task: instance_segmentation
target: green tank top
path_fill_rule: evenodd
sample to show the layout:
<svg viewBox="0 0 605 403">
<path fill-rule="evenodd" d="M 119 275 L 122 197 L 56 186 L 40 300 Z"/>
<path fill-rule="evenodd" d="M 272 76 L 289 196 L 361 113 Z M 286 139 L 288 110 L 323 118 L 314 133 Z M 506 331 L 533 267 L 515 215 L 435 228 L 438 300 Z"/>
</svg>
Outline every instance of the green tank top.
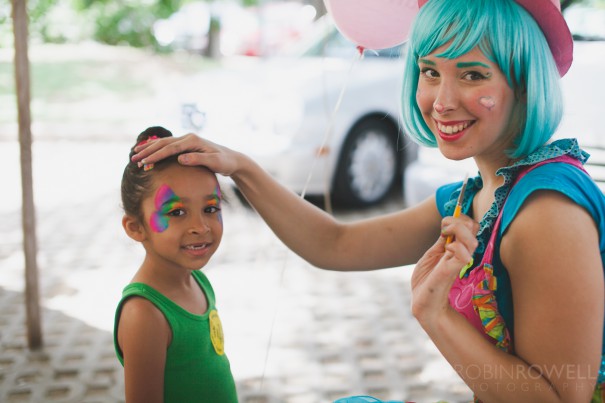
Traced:
<svg viewBox="0 0 605 403">
<path fill-rule="evenodd" d="M 237 403 L 237 393 L 228 358 L 224 353 L 222 328 L 215 305 L 215 294 L 208 279 L 201 271 L 194 271 L 192 274 L 205 294 L 208 302 L 208 311 L 203 315 L 195 315 L 185 310 L 153 288 L 143 283 L 132 283 L 125 287 L 116 311 L 114 326 L 114 344 L 117 356 L 123 366 L 124 362 L 122 352 L 118 345 L 117 332 L 122 306 L 127 299 L 133 296 L 143 297 L 153 303 L 164 315 L 172 331 L 172 341 L 168 348 L 164 376 L 164 403 L 175 403 L 211 402 L 216 403 Z"/>
</svg>

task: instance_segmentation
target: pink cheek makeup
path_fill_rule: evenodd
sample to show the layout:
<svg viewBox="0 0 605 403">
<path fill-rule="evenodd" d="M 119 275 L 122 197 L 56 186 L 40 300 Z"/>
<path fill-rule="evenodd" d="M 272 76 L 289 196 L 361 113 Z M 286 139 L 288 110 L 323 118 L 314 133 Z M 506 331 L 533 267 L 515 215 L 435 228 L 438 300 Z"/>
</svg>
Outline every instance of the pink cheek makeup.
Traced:
<svg viewBox="0 0 605 403">
<path fill-rule="evenodd" d="M 491 111 L 496 104 L 495 100 L 490 96 L 483 96 L 478 99 L 479 104 L 483 106 L 490 111 Z"/>
<path fill-rule="evenodd" d="M 168 227 L 169 217 L 167 214 L 171 211 L 178 208 L 182 208 L 182 204 L 180 199 L 172 190 L 169 186 L 162 184 L 156 193 L 154 203 L 155 209 L 150 218 L 150 226 L 153 231 L 159 233 L 165 231 Z"/>
</svg>

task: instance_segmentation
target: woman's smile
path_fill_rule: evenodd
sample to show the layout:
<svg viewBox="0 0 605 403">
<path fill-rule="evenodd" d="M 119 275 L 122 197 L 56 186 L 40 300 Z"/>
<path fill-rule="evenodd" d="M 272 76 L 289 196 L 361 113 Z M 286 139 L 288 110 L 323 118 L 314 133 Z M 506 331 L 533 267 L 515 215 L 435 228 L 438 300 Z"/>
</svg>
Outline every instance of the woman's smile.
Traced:
<svg viewBox="0 0 605 403">
<path fill-rule="evenodd" d="M 473 125 L 475 121 L 471 120 L 457 121 L 453 121 L 445 122 L 434 119 L 435 124 L 438 133 L 441 138 L 446 141 L 454 141 L 459 139 L 466 133 L 466 129 Z"/>
</svg>

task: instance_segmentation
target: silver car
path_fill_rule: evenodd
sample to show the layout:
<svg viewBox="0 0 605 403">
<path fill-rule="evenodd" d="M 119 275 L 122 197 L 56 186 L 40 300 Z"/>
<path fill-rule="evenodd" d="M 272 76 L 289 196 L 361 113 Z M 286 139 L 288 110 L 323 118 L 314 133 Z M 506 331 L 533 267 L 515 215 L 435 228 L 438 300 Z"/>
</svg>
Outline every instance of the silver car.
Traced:
<svg viewBox="0 0 605 403">
<path fill-rule="evenodd" d="M 417 147 L 402 133 L 400 123 L 400 95 L 403 73 L 402 46 L 376 52 L 367 50 L 361 59 L 355 45 L 340 35 L 330 18 L 326 16 L 319 20 L 310 35 L 286 55 L 268 58 L 234 58 L 224 61 L 220 69 L 203 75 L 193 84 L 200 94 L 184 107 L 183 125 L 189 130 L 198 128 L 205 137 L 247 153 L 284 185 L 292 190 L 309 196 L 331 194 L 333 200 L 341 205 L 368 206 L 379 202 L 400 185 L 406 166 L 416 158 Z"/>
</svg>

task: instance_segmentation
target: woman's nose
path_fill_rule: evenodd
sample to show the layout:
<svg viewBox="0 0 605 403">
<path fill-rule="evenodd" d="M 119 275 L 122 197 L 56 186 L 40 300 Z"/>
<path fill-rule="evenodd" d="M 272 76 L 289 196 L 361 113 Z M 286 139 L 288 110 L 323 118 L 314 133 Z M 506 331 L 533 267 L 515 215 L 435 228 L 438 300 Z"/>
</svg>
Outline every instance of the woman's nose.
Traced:
<svg viewBox="0 0 605 403">
<path fill-rule="evenodd" d="M 439 114 L 445 114 L 454 110 L 457 108 L 458 102 L 456 91 L 454 87 L 450 84 L 446 83 L 442 83 L 439 88 L 436 98 L 433 104 L 433 109 Z"/>
</svg>

